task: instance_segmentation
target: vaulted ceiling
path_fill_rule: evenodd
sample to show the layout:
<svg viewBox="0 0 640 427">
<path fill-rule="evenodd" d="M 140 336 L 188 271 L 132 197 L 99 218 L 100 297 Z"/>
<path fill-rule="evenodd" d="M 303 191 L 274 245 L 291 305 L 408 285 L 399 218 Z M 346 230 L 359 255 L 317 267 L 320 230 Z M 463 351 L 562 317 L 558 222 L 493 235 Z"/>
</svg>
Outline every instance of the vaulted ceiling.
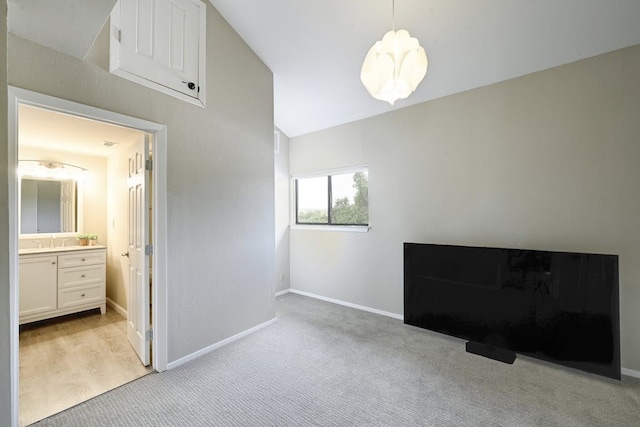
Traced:
<svg viewBox="0 0 640 427">
<path fill-rule="evenodd" d="M 23 38 L 79 58 L 83 59 L 107 20 L 117 0 L 8 0 L 8 31 Z"/>
<path fill-rule="evenodd" d="M 292 137 L 372 116 L 403 107 L 509 79 L 640 43 L 640 0 L 396 0 L 395 5 L 395 29 L 404 28 L 420 41 L 429 59 L 429 68 L 425 79 L 412 96 L 391 106 L 370 97 L 360 82 L 360 67 L 368 49 L 392 27 L 392 0 L 333 0 L 311 1 L 289 0 L 209 0 L 274 74 L 275 125 Z M 115 0 L 9 0 L 9 30 L 17 35 L 81 58 L 85 55 L 107 18 Z"/>
</svg>

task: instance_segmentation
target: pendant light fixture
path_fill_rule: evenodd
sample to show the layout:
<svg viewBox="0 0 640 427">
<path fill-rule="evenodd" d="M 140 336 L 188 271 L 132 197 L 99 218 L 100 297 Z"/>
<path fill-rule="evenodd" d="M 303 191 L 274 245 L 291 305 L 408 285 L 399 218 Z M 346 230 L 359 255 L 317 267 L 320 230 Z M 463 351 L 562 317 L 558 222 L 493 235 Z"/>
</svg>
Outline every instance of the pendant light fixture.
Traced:
<svg viewBox="0 0 640 427">
<path fill-rule="evenodd" d="M 407 31 L 403 29 L 395 31 L 395 0 L 392 0 L 392 30 L 384 35 L 381 41 L 377 41 L 371 48 L 367 54 L 361 69 L 361 81 L 371 96 L 377 99 L 385 101 L 394 106 L 396 99 L 404 99 L 413 93 L 426 74 L 428 63 L 425 52 L 416 38 L 411 37 Z"/>
</svg>

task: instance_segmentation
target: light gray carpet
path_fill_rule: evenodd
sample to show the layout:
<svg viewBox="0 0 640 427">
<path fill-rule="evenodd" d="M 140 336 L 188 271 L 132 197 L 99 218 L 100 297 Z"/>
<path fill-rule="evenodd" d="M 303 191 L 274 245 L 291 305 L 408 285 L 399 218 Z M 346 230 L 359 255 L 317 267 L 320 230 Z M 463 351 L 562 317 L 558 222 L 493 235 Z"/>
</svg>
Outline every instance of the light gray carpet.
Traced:
<svg viewBox="0 0 640 427">
<path fill-rule="evenodd" d="M 288 293 L 277 299 L 277 323 L 171 371 L 149 375 L 40 422 L 42 426 L 513 426 L 640 426 L 640 380 L 627 377 L 619 382 L 519 356 L 512 366 L 466 353 L 463 341 L 405 325 L 400 321 Z"/>
</svg>

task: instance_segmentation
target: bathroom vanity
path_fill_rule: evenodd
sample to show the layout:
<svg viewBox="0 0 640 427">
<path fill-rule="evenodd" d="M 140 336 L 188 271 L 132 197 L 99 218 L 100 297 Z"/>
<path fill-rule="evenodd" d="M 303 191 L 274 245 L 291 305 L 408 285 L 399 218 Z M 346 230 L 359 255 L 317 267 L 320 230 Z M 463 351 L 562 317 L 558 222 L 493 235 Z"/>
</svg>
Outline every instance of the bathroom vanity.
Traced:
<svg viewBox="0 0 640 427">
<path fill-rule="evenodd" d="M 19 254 L 19 323 L 22 324 L 96 308 L 100 308 L 102 314 L 106 313 L 106 246 L 72 246 L 68 247 L 20 249 Z"/>
</svg>

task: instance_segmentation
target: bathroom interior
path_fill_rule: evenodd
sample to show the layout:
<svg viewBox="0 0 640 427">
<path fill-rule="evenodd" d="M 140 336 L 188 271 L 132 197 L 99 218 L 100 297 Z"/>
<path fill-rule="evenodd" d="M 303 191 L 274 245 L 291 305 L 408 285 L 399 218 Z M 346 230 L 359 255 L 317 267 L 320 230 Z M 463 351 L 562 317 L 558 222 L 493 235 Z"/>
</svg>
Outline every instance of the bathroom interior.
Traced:
<svg viewBox="0 0 640 427">
<path fill-rule="evenodd" d="M 128 337 L 128 318 L 133 312 L 129 306 L 130 259 L 129 254 L 132 232 L 130 220 L 131 153 L 146 142 L 146 155 L 152 157 L 151 136 L 145 132 L 22 103 L 18 108 L 18 211 L 20 352 L 19 357 L 20 425 L 28 425 L 151 372 L 149 361 L 139 357 Z M 151 182 L 148 172 L 142 186 L 141 215 L 147 243 L 151 243 Z M 148 279 L 142 276 L 152 292 L 150 274 Z M 147 292 L 145 302 L 150 308 L 150 296 Z M 86 236 L 94 237 L 89 240 L 80 239 Z M 150 273 L 150 266 L 144 268 Z"/>
</svg>

